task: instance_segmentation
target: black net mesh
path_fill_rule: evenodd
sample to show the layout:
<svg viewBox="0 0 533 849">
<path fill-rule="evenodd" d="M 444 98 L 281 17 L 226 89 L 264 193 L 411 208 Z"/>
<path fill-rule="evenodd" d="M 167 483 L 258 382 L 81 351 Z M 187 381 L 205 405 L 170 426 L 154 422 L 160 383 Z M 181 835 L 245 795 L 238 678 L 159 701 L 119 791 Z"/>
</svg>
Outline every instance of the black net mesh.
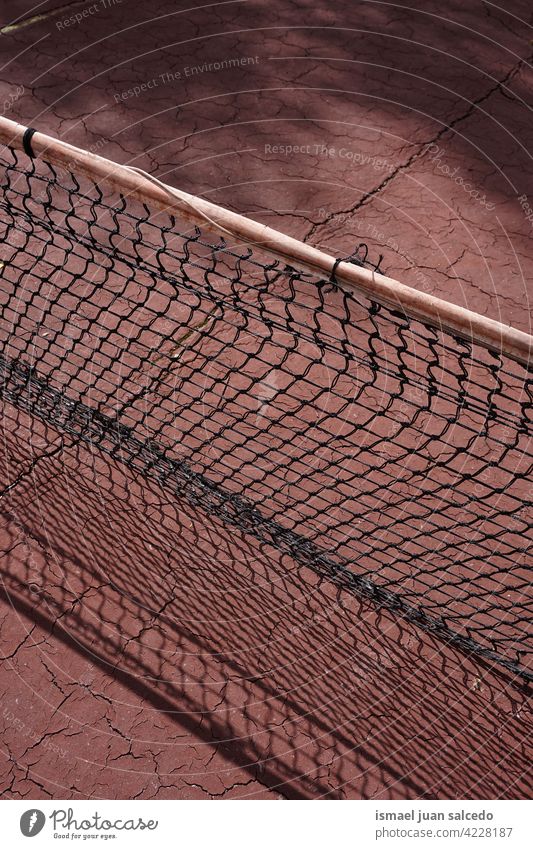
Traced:
<svg viewBox="0 0 533 849">
<path fill-rule="evenodd" d="M 84 178 L 5 148 L 2 154 L 0 332 L 3 398 L 75 437 L 95 445 L 194 504 L 245 530 L 332 580 L 369 597 L 465 649 L 531 679 L 531 590 L 526 561 L 531 535 L 531 372 L 510 360 L 264 256 L 226 243 L 122 196 L 110 196 Z"/>
</svg>

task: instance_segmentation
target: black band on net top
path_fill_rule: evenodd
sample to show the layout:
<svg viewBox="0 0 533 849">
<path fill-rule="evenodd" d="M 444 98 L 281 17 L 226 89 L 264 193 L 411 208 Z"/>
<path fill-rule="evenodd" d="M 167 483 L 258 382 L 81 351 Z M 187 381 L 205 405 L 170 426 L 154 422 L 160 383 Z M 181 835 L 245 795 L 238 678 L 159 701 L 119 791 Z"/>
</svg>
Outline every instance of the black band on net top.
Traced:
<svg viewBox="0 0 533 849">
<path fill-rule="evenodd" d="M 31 142 L 36 130 L 32 128 L 27 128 L 23 135 L 22 143 L 24 151 L 31 159 L 35 158 L 35 154 L 32 147 Z"/>
<path fill-rule="evenodd" d="M 338 286 L 338 282 L 336 276 L 337 268 L 341 262 L 349 262 L 364 267 L 372 267 L 373 270 L 378 273 L 382 273 L 381 264 L 383 260 L 383 254 L 379 255 L 377 263 L 374 265 L 370 264 L 368 260 L 368 246 L 364 243 L 359 243 L 353 253 L 346 257 L 336 258 L 330 276 L 330 282 L 336 286 Z"/>
</svg>

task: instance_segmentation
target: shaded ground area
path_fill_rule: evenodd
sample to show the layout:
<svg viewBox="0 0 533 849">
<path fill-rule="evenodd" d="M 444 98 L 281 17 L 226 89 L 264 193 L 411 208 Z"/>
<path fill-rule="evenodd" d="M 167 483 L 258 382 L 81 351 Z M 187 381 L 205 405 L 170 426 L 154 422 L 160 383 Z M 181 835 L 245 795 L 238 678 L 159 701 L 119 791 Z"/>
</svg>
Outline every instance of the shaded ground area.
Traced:
<svg viewBox="0 0 533 849">
<path fill-rule="evenodd" d="M 2 709 L 6 790 L 10 797 L 66 796 L 191 798 L 220 797 L 281 798 L 408 798 L 461 796 L 479 798 L 527 796 L 528 755 L 523 733 L 528 708 L 520 689 L 460 655 L 331 585 L 237 532 L 230 537 L 222 525 L 128 473 L 119 465 L 57 439 L 6 406 L 3 452 L 19 482 L 5 496 L 2 526 L 4 605 L 2 629 L 6 657 Z M 45 441 L 48 451 L 29 466 L 20 449 L 31 447 Z"/>
<path fill-rule="evenodd" d="M 6 797 L 315 798 L 524 797 L 528 789 L 528 708 L 521 687 L 367 605 L 238 532 L 230 538 L 222 526 L 107 459 L 76 446 L 6 405 L 3 410 L 2 570 L 4 583 L 2 721 L 4 729 L 2 784 Z M 173 3 L 158 3 L 157 16 L 148 19 L 145 3 L 119 3 L 82 15 L 91 4 L 49 2 L 34 9 L 23 3 L 4 3 L 2 30 L 4 114 L 111 157 L 145 167 L 186 190 L 201 194 L 338 254 L 349 253 L 362 238 L 374 253 L 384 252 L 384 269 L 409 283 L 529 330 L 527 283 L 531 226 L 518 197 L 532 195 L 526 98 L 532 53 L 528 4 L 515 2 L 507 13 L 490 4 L 451 4 L 444 20 L 439 6 L 335 3 L 319 10 L 302 3 L 231 2 L 191 11 Z"/>
</svg>

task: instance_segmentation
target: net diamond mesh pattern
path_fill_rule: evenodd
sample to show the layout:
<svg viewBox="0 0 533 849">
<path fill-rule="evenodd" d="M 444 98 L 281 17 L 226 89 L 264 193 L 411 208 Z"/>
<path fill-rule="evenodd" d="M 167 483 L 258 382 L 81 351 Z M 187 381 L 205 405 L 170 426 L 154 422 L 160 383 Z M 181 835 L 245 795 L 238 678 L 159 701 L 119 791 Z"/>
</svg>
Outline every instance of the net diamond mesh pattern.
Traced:
<svg viewBox="0 0 533 849">
<path fill-rule="evenodd" d="M 531 372 L 521 365 L 332 284 L 272 260 L 260 250 L 241 249 L 122 196 L 111 196 L 83 177 L 5 148 L 2 152 L 0 334 L 2 397 L 79 439 L 91 443 L 221 519 L 229 530 L 235 524 L 340 584 L 364 594 L 456 644 L 531 679 L 531 589 L 527 561 L 531 538 Z"/>
</svg>

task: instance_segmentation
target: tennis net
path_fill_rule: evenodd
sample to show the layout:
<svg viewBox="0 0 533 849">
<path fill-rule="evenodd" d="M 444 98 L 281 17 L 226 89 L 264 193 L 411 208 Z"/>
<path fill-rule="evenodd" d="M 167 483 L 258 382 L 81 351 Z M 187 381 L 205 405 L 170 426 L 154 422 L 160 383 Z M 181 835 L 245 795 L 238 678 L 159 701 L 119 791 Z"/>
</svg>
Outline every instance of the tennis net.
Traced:
<svg viewBox="0 0 533 849">
<path fill-rule="evenodd" d="M 45 154 L 33 158 L 15 145 L 1 148 L 0 372 L 2 398 L 82 441 L 94 445 L 218 518 L 229 529 L 236 526 L 339 584 L 364 595 L 444 639 L 524 677 L 531 678 L 531 615 L 533 596 L 526 560 L 531 540 L 531 369 L 516 358 L 365 294 L 332 277 L 306 271 L 259 245 L 249 248 L 212 234 L 213 223 L 192 227 L 178 212 L 158 210 L 110 181 L 96 182 L 72 161 L 66 168 Z M 359 269 L 374 269 L 363 246 L 352 260 Z"/>
</svg>

